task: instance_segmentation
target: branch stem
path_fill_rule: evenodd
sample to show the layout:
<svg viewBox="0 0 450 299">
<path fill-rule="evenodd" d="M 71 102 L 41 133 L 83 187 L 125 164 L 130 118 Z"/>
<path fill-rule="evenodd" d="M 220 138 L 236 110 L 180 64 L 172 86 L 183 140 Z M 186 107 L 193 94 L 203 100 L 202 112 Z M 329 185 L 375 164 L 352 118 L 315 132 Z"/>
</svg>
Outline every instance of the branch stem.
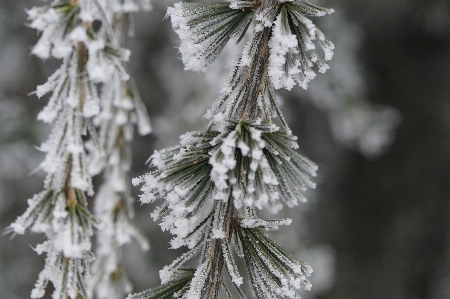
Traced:
<svg viewBox="0 0 450 299">
<path fill-rule="evenodd" d="M 260 117 L 262 112 L 257 102 L 260 95 L 264 95 L 266 88 L 268 67 L 269 63 L 269 42 L 272 31 L 272 27 L 264 27 L 260 41 L 256 48 L 257 49 L 255 54 L 252 58 L 251 62 L 246 71 L 244 85 L 247 86 L 244 93 L 243 98 L 236 111 L 235 118 L 236 121 L 246 121 Z M 267 8 L 276 4 L 278 0 L 263 0 L 259 10 L 260 14 Z"/>
<path fill-rule="evenodd" d="M 208 234 L 206 245 L 199 263 L 201 264 L 209 260 L 211 264 L 210 272 L 205 282 L 205 286 L 200 297 L 202 299 L 217 299 L 219 296 L 219 292 L 222 285 L 223 277 L 223 271 L 225 263 L 222 248 L 222 242 L 230 242 L 232 238 L 233 229 L 238 222 L 239 216 L 234 204 L 234 199 L 230 191 L 230 195 L 227 203 L 219 201 L 214 201 L 213 214 L 214 215 L 214 210 L 219 208 L 219 205 L 224 204 L 226 205 L 226 216 L 223 225 L 223 229 L 225 236 L 223 239 L 213 238 L 212 231 Z M 212 218 L 212 223 L 215 221 L 214 216 Z"/>
</svg>

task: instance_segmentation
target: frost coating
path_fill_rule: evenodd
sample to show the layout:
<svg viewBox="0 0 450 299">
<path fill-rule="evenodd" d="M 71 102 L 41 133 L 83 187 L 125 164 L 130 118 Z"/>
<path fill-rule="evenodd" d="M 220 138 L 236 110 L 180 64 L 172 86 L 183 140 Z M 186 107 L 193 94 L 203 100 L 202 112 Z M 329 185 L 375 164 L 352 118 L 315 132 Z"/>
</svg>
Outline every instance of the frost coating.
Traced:
<svg viewBox="0 0 450 299">
<path fill-rule="evenodd" d="M 295 138 L 283 132 L 277 131 L 272 132 L 272 126 L 267 127 L 260 125 L 251 126 L 241 123 L 230 123 L 222 133 L 212 132 L 208 135 L 197 133 L 189 133 L 193 137 L 188 143 L 186 138 L 182 139 L 184 145 L 160 152 L 155 152 L 151 159 L 151 163 L 159 168 L 139 179 L 135 179 L 135 183 L 143 182 L 141 201 L 147 203 L 163 196 L 166 200 L 165 213 L 160 224 L 163 230 L 167 230 L 176 236 L 171 242 L 173 249 L 196 241 L 187 237 L 204 217 L 193 213 L 199 211 L 206 202 L 213 199 L 227 201 L 232 191 L 236 208 L 246 207 L 262 209 L 267 209 L 274 213 L 281 209 L 283 202 L 289 206 L 296 206 L 299 200 L 304 201 L 305 199 L 301 192 L 316 185 L 308 178 L 316 174 L 317 166 L 294 150 L 297 146 Z M 225 237 L 220 224 L 213 231 L 214 238 L 221 238 Z M 175 175 L 177 169 L 186 169 L 181 181 Z M 251 166 L 245 173 L 241 172 L 243 165 Z M 282 147 L 277 143 L 281 140 L 285 142 Z M 291 167 L 288 161 L 295 164 Z M 195 145 L 199 140 L 201 145 Z"/>
<path fill-rule="evenodd" d="M 251 251 L 255 253 L 244 256 L 249 273 L 253 293 L 256 298 L 299 298 L 295 290 L 302 287 L 308 291 L 311 285 L 308 278 L 312 272 L 312 268 L 308 265 L 292 256 L 268 238 L 258 229 L 250 229 L 242 228 L 238 230 L 237 237 L 240 241 L 246 252 Z M 272 254 L 268 255 L 264 251 L 266 247 Z M 262 242 L 265 246 L 259 246 Z M 265 267 L 260 267 L 261 263 Z"/>
<path fill-rule="evenodd" d="M 273 86 L 277 89 L 282 88 L 291 89 L 297 82 L 302 88 L 307 89 L 309 83 L 316 75 L 312 68 L 315 64 L 322 74 L 330 67 L 324 62 L 332 58 L 334 46 L 330 41 L 326 40 L 323 34 L 306 15 L 317 16 L 321 16 L 334 12 L 332 10 L 313 7 L 307 14 L 303 11 L 304 7 L 294 4 L 287 3 L 281 7 L 281 11 L 274 23 L 272 34 L 269 44 L 270 49 L 269 68 L 268 73 L 272 81 Z M 324 53 L 324 58 L 321 58 L 316 51 L 316 44 L 320 46 Z M 302 27 L 302 30 L 298 30 L 296 26 Z"/>
<path fill-rule="evenodd" d="M 296 157 L 287 146 L 286 150 L 290 155 L 275 149 L 272 138 L 279 133 L 269 131 L 272 129 L 262 126 L 248 127 L 239 122 L 234 131 L 228 132 L 226 131 L 215 139 L 222 139 L 224 143 L 216 150 L 211 152 L 209 162 L 212 166 L 211 177 L 217 189 L 214 199 L 227 200 L 231 189 L 234 197 L 236 208 L 243 206 L 247 207 L 266 208 L 275 214 L 282 206 L 282 199 L 289 206 L 297 205 L 297 199 L 305 200 L 298 190 L 304 190 L 308 187 L 315 187 L 307 176 L 314 175 L 317 167 L 303 156 L 298 165 L 304 169 L 295 171 L 297 177 L 285 177 L 284 169 L 277 164 L 282 162 L 271 162 L 280 159 L 290 160 L 291 156 Z M 293 149 L 297 146 L 287 135 L 286 141 Z M 297 186 L 293 188 L 288 186 L 287 181 L 291 182 L 293 180 L 297 180 Z M 243 164 L 250 166 L 246 173 L 240 173 Z M 285 138 L 283 132 L 276 138 Z M 288 188 L 284 192 L 280 185 Z M 285 195 L 280 198 L 280 193 Z"/>
<path fill-rule="evenodd" d="M 298 48 L 297 50 L 298 42 L 296 36 L 293 34 L 283 34 L 281 26 L 281 17 L 279 16 L 275 22 L 269 46 L 271 50 L 270 61 L 268 73 L 271 78 L 274 87 L 278 89 L 283 87 L 289 90 L 295 85 L 294 77 L 301 73 L 299 61 L 295 61 L 285 73 L 286 57 L 290 51 L 294 54 L 298 54 Z M 314 77 L 310 74 L 306 74 L 306 76 L 310 81 Z"/>
<path fill-rule="evenodd" d="M 236 2 L 220 2 L 200 4 L 196 3 L 187 3 L 181 2 L 175 3 L 173 8 L 168 9 L 167 15 L 171 17 L 172 25 L 176 33 L 180 36 L 181 43 L 179 48 L 186 70 L 205 71 L 207 65 L 211 63 L 223 49 L 226 44 L 231 38 L 240 39 L 251 22 L 254 12 L 248 8 L 254 7 L 256 3 L 249 1 L 240 1 Z M 211 12 L 216 12 L 216 15 L 211 16 Z"/>
</svg>

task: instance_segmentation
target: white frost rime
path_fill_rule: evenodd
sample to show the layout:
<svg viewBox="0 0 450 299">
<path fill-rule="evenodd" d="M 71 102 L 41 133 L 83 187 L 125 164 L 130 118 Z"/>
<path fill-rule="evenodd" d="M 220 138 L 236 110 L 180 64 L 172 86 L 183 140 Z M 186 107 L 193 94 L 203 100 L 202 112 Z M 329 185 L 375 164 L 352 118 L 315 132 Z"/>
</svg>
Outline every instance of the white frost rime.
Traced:
<svg viewBox="0 0 450 299">
<path fill-rule="evenodd" d="M 330 67 L 324 62 L 332 58 L 334 46 L 330 41 L 326 40 L 322 32 L 315 26 L 313 22 L 304 15 L 300 13 L 301 6 L 294 4 L 287 4 L 282 7 L 282 12 L 277 18 L 274 23 L 271 39 L 269 43 L 270 50 L 269 67 L 268 73 L 271 78 L 273 86 L 277 89 L 284 88 L 290 90 L 297 82 L 302 88 L 307 89 L 309 83 L 316 75 L 312 68 L 315 64 L 318 68 L 319 72 L 324 73 Z M 312 9 L 309 13 L 310 16 L 322 16 L 326 13 L 332 13 L 334 10 L 318 9 Z M 293 24 L 302 28 L 302 30 L 296 30 L 290 26 L 286 18 L 286 14 L 290 15 Z M 321 58 L 316 51 L 316 44 L 320 46 L 324 53 L 324 58 Z"/>
</svg>

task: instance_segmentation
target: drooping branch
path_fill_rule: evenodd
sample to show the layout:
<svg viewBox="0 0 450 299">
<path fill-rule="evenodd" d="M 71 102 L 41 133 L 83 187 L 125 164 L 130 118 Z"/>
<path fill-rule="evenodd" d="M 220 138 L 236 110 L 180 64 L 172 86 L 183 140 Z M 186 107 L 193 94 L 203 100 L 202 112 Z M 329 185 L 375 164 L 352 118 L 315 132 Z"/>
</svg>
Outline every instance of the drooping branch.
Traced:
<svg viewBox="0 0 450 299">
<path fill-rule="evenodd" d="M 290 87 L 296 82 L 303 85 L 313 78 L 311 67 L 317 65 L 324 72 L 326 65 L 313 49 L 315 42 L 325 50 L 325 59 L 329 59 L 332 45 L 306 16 L 322 16 L 332 11 L 312 5 L 305 0 L 299 2 L 268 0 L 264 1 L 236 1 L 229 3 L 177 4 L 168 11 L 175 29 L 182 41 L 180 50 L 187 69 L 204 70 L 214 59 L 230 38 L 237 37 L 239 41 L 248 28 L 248 17 L 254 18 L 256 24 L 240 58 L 232 69 L 222 96 L 206 115 L 211 120 L 206 131 L 188 133 L 181 137 L 181 145 L 152 154 L 151 165 L 155 167 L 153 171 L 135 180 L 136 184 L 143 183 L 141 201 L 150 202 L 162 197 L 166 201 L 153 213 L 154 219 L 161 218 L 161 226 L 175 235 L 171 242 L 174 249 L 186 244 L 191 250 L 160 272 L 163 286 L 128 297 L 133 299 L 162 298 L 161 290 L 165 290 L 164 298 L 203 299 L 217 299 L 222 285 L 229 294 L 223 278 L 225 268 L 240 297 L 246 298 L 239 286 L 243 281 L 235 262 L 232 245 L 239 257 L 245 260 L 253 294 L 259 299 L 299 298 L 295 290 L 301 288 L 309 289 L 310 267 L 286 252 L 263 234 L 262 230 L 273 230 L 290 223 L 287 219 L 264 220 L 257 217 L 256 209 L 266 209 L 277 213 L 285 203 L 290 208 L 305 200 L 301 192 L 316 185 L 309 179 L 316 174 L 317 166 L 297 151 L 296 137 L 292 136 L 277 101 L 273 88 Z M 197 255 L 198 248 L 202 248 L 198 266 L 189 281 L 178 284 L 180 277 L 185 277 L 181 265 Z M 269 103 L 280 119 L 283 130 L 273 123 Z M 176 290 L 169 287 L 176 283 Z M 280 84 L 286 78 L 286 85 Z"/>
</svg>

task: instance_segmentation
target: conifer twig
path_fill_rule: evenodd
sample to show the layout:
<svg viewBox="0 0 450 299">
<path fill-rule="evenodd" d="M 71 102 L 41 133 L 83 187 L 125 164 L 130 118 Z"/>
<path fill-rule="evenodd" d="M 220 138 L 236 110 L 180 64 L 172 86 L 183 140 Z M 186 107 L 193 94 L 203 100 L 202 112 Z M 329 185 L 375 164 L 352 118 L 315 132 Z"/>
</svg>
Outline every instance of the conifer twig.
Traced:
<svg viewBox="0 0 450 299">
<path fill-rule="evenodd" d="M 217 299 L 224 283 L 223 276 L 225 267 L 240 298 L 246 298 L 239 286 L 243 283 L 231 249 L 233 243 L 238 257 L 244 258 L 252 292 L 255 298 L 299 298 L 295 290 L 301 288 L 310 289 L 309 277 L 313 269 L 282 249 L 265 235 L 262 230 L 274 230 L 279 225 L 289 224 L 291 220 L 265 220 L 258 218 L 256 210 L 262 208 L 276 213 L 285 204 L 292 207 L 306 200 L 301 192 L 316 185 L 309 179 L 316 174 L 317 166 L 297 151 L 296 137 L 292 136 L 278 104 L 273 89 L 283 87 L 290 89 L 296 82 L 305 88 L 315 74 L 312 67 L 317 66 L 321 72 L 328 67 L 314 49 L 316 44 L 324 49 L 325 60 L 330 59 L 333 46 L 307 17 L 322 16 L 333 11 L 305 2 L 265 0 L 261 1 L 236 1 L 228 3 L 179 3 L 168 11 L 175 29 L 182 40 L 180 50 L 187 69 L 204 70 L 215 58 L 230 38 L 240 39 L 248 28 L 248 18 L 256 19 L 256 24 L 240 58 L 232 70 L 222 96 L 207 115 L 211 122 L 206 131 L 188 133 L 182 136 L 179 146 L 155 152 L 151 158 L 152 172 L 134 180 L 135 184 L 143 183 L 141 201 L 150 202 L 163 197 L 166 203 L 155 211 L 153 219 L 161 219 L 161 226 L 175 235 L 171 242 L 173 249 L 185 245 L 191 248 L 203 247 L 199 263 L 191 280 L 175 291 L 157 297 L 156 289 L 147 291 L 144 296 L 132 295 L 130 299 L 158 298 Z M 176 282 L 182 270 L 174 263 L 162 272 L 162 284 L 168 286 Z M 283 130 L 273 122 L 268 102 L 280 119 Z M 182 260 L 192 259 L 197 254 L 189 253 Z M 225 285 L 224 290 L 228 295 L 230 291 Z"/>
</svg>

